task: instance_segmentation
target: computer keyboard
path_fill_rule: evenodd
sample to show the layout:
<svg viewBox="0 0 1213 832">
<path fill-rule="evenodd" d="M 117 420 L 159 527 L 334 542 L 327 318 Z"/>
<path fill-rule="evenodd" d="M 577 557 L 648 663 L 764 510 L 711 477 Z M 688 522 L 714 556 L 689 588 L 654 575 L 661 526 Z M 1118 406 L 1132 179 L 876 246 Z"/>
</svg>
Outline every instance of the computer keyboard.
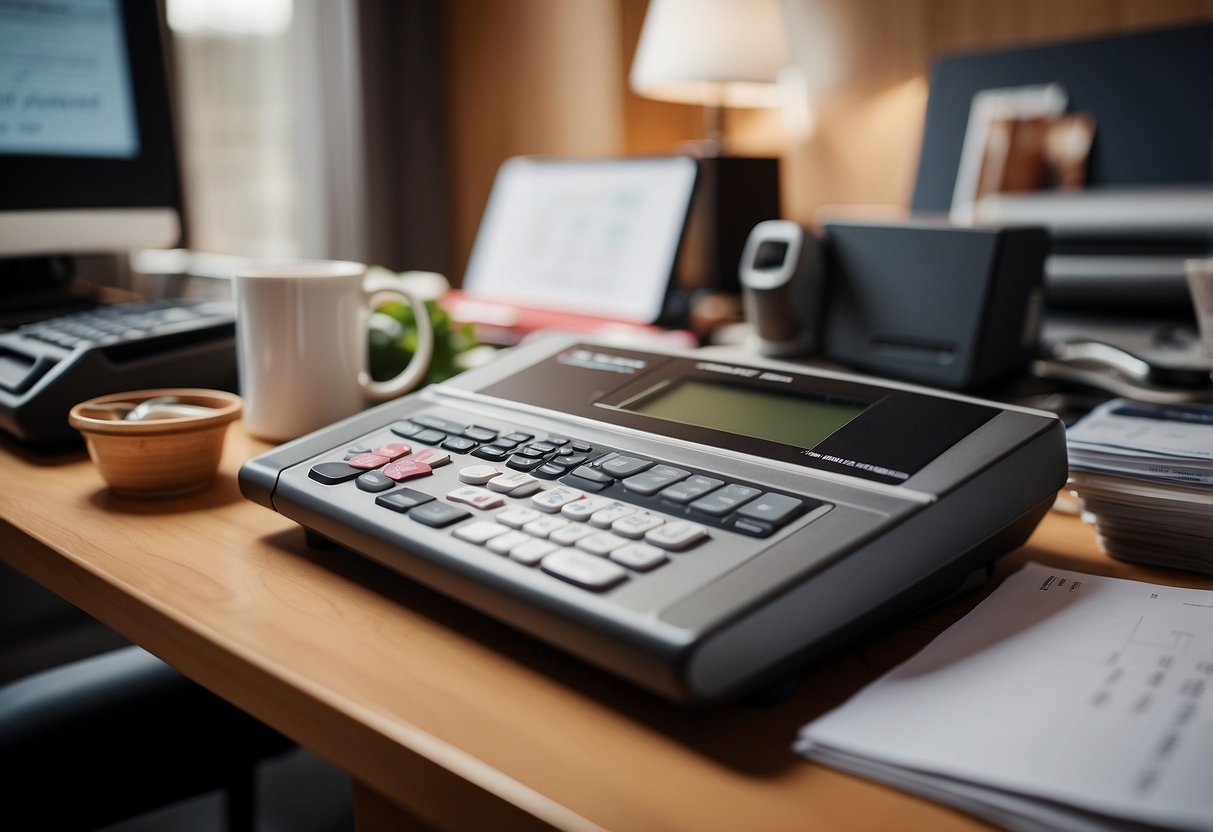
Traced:
<svg viewBox="0 0 1213 832">
<path fill-rule="evenodd" d="M 18 335 L 56 345 L 68 350 L 82 346 L 105 345 L 127 341 L 134 341 L 168 333 L 192 330 L 216 321 L 229 321 L 231 317 L 230 304 L 211 300 L 155 300 L 133 302 L 98 308 L 25 325 L 16 330 Z"/>
<path fill-rule="evenodd" d="M 109 305 L 31 323 L 0 335 L 0 426 L 24 440 L 39 443 L 74 442 L 79 435 L 67 424 L 67 413 L 74 404 L 99 394 L 160 387 L 199 387 L 235 390 L 236 382 L 234 310 L 230 302 L 213 299 L 162 299 Z"/>
</svg>

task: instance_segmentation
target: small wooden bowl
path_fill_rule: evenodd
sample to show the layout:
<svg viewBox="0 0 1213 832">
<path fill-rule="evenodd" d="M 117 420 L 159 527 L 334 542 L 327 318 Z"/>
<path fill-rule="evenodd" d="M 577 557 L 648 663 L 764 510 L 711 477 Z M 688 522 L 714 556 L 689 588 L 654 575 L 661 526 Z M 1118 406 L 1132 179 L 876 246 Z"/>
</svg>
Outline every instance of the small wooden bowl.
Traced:
<svg viewBox="0 0 1213 832">
<path fill-rule="evenodd" d="M 126 496 L 149 497 L 177 496 L 201 490 L 212 480 L 218 468 L 228 424 L 241 416 L 242 404 L 238 396 L 223 391 L 185 388 L 167 388 L 119 393 L 98 397 L 76 405 L 69 412 L 69 423 L 84 435 L 90 456 L 113 491 Z M 174 396 L 178 402 L 208 408 L 204 414 L 125 421 L 112 405 L 122 402 L 138 404 L 151 398 Z"/>
</svg>

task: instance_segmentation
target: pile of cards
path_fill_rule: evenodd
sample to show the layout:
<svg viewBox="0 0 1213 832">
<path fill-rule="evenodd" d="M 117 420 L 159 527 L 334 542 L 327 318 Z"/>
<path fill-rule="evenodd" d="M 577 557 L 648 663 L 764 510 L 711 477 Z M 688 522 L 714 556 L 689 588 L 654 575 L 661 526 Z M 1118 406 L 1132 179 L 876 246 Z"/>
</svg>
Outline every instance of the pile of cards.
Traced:
<svg viewBox="0 0 1213 832">
<path fill-rule="evenodd" d="M 1119 399 L 1102 405 L 1071 428 L 1068 434 L 1070 488 L 1082 505 L 1085 519 L 1095 525 L 1100 545 L 1109 554 L 1120 559 L 1213 574 L 1213 405 L 1154 405 Z"/>
</svg>

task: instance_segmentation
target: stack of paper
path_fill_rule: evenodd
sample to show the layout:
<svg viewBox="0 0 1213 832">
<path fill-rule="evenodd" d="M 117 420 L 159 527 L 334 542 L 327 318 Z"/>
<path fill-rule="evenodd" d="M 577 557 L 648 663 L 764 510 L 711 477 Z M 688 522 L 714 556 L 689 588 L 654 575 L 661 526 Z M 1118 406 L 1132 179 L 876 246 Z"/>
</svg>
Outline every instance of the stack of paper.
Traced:
<svg viewBox="0 0 1213 832">
<path fill-rule="evenodd" d="M 867 687 L 845 704 L 803 728 L 795 748 L 810 759 L 946 803 L 1013 830 L 1213 830 L 1213 591 L 1186 589 L 1087 575 L 1028 563 L 969 614 L 908 661 Z"/>
<path fill-rule="evenodd" d="M 1131 561 L 1213 573 L 1213 405 L 1162 406 L 1117 399 L 1098 408 L 1071 428 L 1068 435 L 1070 475 L 1069 487 L 1079 499 L 1086 519 L 1095 525 L 1101 547 L 1112 556 Z"/>
</svg>

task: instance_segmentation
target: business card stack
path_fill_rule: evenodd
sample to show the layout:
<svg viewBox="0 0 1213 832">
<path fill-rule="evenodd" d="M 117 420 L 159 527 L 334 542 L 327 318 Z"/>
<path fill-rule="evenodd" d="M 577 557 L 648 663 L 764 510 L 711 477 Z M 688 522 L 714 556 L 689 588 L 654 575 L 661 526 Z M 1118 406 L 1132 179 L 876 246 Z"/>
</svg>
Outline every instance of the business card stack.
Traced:
<svg viewBox="0 0 1213 832">
<path fill-rule="evenodd" d="M 1154 405 L 1119 399 L 1102 405 L 1071 428 L 1068 435 L 1070 477 L 1068 485 L 1082 506 L 1084 519 L 1095 526 L 1100 546 L 1111 556 L 1130 561 L 1213 574 L 1213 405 Z"/>
</svg>

